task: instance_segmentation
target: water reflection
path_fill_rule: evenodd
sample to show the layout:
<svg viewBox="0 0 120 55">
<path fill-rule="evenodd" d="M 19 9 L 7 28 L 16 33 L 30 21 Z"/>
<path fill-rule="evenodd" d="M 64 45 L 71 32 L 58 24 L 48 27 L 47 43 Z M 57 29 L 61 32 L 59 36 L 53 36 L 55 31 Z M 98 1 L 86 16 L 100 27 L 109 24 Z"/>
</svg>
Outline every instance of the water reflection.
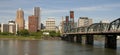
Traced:
<svg viewBox="0 0 120 55">
<path fill-rule="evenodd" d="M 118 40 L 118 48 L 117 50 L 107 49 L 103 47 L 104 45 L 104 43 L 100 41 L 95 41 L 94 44 L 95 42 L 94 46 L 87 45 L 83 44 L 73 43 L 62 41 L 56 41 L 58 40 L 50 41 L 48 40 L 44 41 L 46 40 L 42 41 L 34 41 L 30 40 L 30 41 L 25 40 L 27 41 L 23 40 L 0 40 L 0 55 L 120 55 L 119 50 L 120 52 L 119 46 L 120 48 L 120 40 Z"/>
<path fill-rule="evenodd" d="M 38 43 L 40 41 L 18 41 L 19 44 L 17 46 L 17 52 L 18 50 L 17 55 L 38 55 L 38 50 L 39 52 L 38 48 L 39 50 Z"/>
<path fill-rule="evenodd" d="M 1 40 L 0 43 L 0 49 L 3 48 L 3 47 L 4 43 L 3 45 L 3 40 Z"/>
</svg>

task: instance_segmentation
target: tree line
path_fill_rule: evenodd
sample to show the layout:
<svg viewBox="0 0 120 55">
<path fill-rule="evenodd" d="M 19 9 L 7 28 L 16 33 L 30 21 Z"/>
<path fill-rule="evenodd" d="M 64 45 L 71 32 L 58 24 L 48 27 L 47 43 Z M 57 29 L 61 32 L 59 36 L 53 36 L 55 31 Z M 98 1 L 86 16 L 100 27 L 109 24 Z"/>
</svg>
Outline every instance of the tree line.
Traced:
<svg viewBox="0 0 120 55">
<path fill-rule="evenodd" d="M 40 38 L 45 36 L 46 38 L 46 36 L 51 37 L 59 37 L 60 36 L 60 32 L 52 31 L 42 31 L 34 32 L 30 32 L 26 29 L 18 31 L 17 30 L 17 34 L 15 34 L 7 32 L 1 32 L 0 35 L 11 35 L 22 36 L 26 37 L 33 36 L 36 38 Z M 50 34 L 48 35 L 44 35 L 43 32 L 48 32 Z"/>
</svg>

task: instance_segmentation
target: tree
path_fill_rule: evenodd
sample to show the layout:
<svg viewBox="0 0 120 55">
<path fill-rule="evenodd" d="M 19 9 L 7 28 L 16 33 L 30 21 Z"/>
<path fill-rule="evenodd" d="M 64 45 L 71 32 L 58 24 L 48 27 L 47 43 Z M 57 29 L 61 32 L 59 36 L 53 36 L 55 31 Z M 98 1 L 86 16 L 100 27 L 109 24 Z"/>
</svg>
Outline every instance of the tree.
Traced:
<svg viewBox="0 0 120 55">
<path fill-rule="evenodd" d="M 55 31 L 51 31 L 50 34 L 51 38 L 52 37 L 56 36 L 56 32 Z"/>
<path fill-rule="evenodd" d="M 0 33 L 2 35 L 13 35 L 13 33 L 7 32 L 4 32 Z"/>
<path fill-rule="evenodd" d="M 50 36 L 52 37 L 56 37 L 60 36 L 60 32 L 50 31 Z"/>
<path fill-rule="evenodd" d="M 28 36 L 29 34 L 28 30 L 24 29 L 25 30 L 21 30 L 16 33 L 19 35 L 24 36 Z"/>
<path fill-rule="evenodd" d="M 38 32 L 34 32 L 30 33 L 30 36 L 34 36 L 36 39 L 40 39 L 42 35 L 42 32 L 40 31 Z"/>
</svg>

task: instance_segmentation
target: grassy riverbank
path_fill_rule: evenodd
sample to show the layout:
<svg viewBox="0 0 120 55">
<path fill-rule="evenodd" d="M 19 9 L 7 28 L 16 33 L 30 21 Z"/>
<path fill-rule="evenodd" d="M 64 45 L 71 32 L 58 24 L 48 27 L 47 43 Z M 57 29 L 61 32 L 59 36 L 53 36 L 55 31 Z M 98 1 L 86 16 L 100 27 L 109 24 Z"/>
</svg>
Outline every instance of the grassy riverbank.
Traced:
<svg viewBox="0 0 120 55">
<path fill-rule="evenodd" d="M 38 36 L 22 36 L 10 35 L 0 35 L 0 40 L 60 40 L 60 37 L 54 37 L 42 36 L 44 37 Z"/>
<path fill-rule="evenodd" d="M 34 37 L 36 36 L 26 36 L 28 37 L 24 36 L 20 36 L 10 35 L 0 35 L 0 39 L 5 40 L 10 40 L 8 39 L 17 40 L 40 40 L 40 38 L 38 39 Z"/>
<path fill-rule="evenodd" d="M 59 32 L 51 31 L 44 31 L 32 32 L 33 33 L 30 32 L 29 34 L 28 30 L 21 30 L 16 33 L 18 34 L 14 34 L 6 32 L 0 33 L 0 39 L 6 39 L 4 40 L 11 39 L 24 40 L 42 40 L 46 39 L 44 40 L 51 39 L 49 40 L 54 39 L 60 39 L 56 37 L 61 35 L 60 34 Z M 46 35 L 42 33 L 47 32 L 50 34 L 48 35 Z"/>
</svg>

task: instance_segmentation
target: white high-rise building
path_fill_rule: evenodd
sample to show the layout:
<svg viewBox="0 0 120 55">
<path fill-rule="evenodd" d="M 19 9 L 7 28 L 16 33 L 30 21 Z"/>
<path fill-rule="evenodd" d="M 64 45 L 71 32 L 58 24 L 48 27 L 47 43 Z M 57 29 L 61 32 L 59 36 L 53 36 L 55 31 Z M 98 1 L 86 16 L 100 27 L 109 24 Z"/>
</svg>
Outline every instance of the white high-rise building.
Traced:
<svg viewBox="0 0 120 55">
<path fill-rule="evenodd" d="M 92 19 L 90 19 L 87 17 L 80 17 L 78 20 L 78 27 L 83 27 L 91 25 L 93 23 Z"/>
<path fill-rule="evenodd" d="M 56 31 L 55 20 L 54 18 L 48 18 L 46 21 L 46 30 L 51 31 Z"/>
<path fill-rule="evenodd" d="M 9 24 L 9 32 L 12 33 L 17 34 L 18 29 L 18 25 L 14 22 L 16 21 L 9 21 L 8 26 Z"/>
</svg>

